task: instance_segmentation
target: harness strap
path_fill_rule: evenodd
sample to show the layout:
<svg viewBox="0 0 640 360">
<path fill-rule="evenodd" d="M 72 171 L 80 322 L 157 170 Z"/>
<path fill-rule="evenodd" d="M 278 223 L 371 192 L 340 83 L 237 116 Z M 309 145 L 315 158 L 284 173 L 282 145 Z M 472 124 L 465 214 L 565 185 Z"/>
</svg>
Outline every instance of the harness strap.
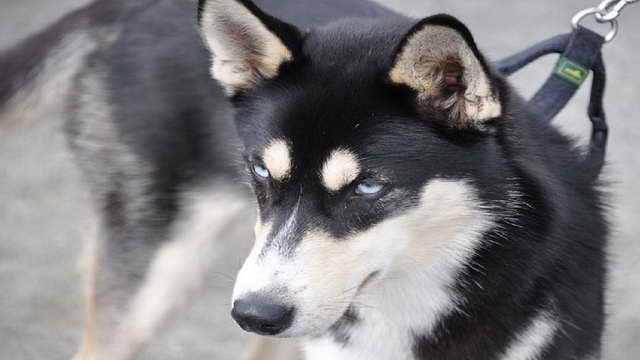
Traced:
<svg viewBox="0 0 640 360">
<path fill-rule="evenodd" d="M 594 66 L 599 56 L 604 40 L 602 36 L 580 25 L 573 33 L 557 36 L 537 44 L 532 47 L 499 62 L 496 65 L 499 71 L 508 76 L 519 70 L 530 63 L 545 55 L 553 53 L 563 53 L 556 65 L 552 74 L 529 102 L 533 111 L 544 121 L 551 121 L 569 101 L 586 78 L 589 72 Z"/>
<path fill-rule="evenodd" d="M 550 122 L 567 104 L 587 77 L 590 70 L 594 71 L 588 113 L 592 126 L 592 134 L 589 150 L 585 159 L 595 178 L 599 174 L 604 162 L 608 131 L 603 105 L 603 98 L 606 80 L 606 74 L 601 52 L 605 39 L 600 35 L 579 25 L 573 33 L 556 36 L 541 42 L 523 51 L 496 63 L 496 67 L 502 74 L 509 76 L 534 61 L 545 55 L 556 53 L 562 54 L 555 67 L 553 72 L 543 85 L 529 101 L 530 108 L 540 120 Z"/>
<path fill-rule="evenodd" d="M 593 76 L 590 99 L 588 110 L 588 115 L 592 124 L 592 131 L 589 151 L 585 160 L 590 163 L 590 169 L 594 178 L 598 176 L 604 164 L 608 134 L 608 126 L 606 120 L 606 115 L 604 109 L 603 100 L 606 83 L 606 71 L 601 53 L 592 68 Z"/>
<path fill-rule="evenodd" d="M 541 57 L 549 54 L 558 53 L 562 53 L 566 50 L 571 38 L 571 34 L 562 34 L 540 42 L 523 51 L 517 53 L 505 59 L 498 61 L 495 65 L 499 72 L 506 76 L 510 76 Z"/>
</svg>

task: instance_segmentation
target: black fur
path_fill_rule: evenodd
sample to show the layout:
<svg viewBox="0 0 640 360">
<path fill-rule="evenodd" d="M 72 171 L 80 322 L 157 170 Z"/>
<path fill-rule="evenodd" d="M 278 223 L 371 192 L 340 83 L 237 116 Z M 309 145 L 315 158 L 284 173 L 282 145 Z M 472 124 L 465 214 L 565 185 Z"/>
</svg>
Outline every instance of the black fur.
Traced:
<svg viewBox="0 0 640 360">
<path fill-rule="evenodd" d="M 353 307 L 349 307 L 342 317 L 334 324 L 330 327 L 329 332 L 332 336 L 335 342 L 339 343 L 343 346 L 348 346 L 349 344 L 351 331 L 353 331 L 353 327 L 358 323 L 359 319 L 356 311 Z"/>
</svg>

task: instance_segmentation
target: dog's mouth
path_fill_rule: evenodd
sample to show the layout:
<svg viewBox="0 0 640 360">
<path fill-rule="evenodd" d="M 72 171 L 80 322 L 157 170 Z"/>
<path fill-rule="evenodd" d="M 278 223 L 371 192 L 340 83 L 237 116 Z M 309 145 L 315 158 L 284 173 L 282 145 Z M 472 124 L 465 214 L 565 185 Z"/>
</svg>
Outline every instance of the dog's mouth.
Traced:
<svg viewBox="0 0 640 360">
<path fill-rule="evenodd" d="M 338 331 L 344 330 L 345 325 L 356 323 L 357 319 L 357 310 L 356 312 L 357 305 L 352 300 L 342 315 L 338 319 L 328 330 L 335 333 Z M 361 283 L 358 287 L 356 292 L 353 298 L 355 299 L 362 291 L 365 288 L 373 282 L 376 277 L 380 274 L 380 270 L 376 270 L 369 274 Z"/>
<path fill-rule="evenodd" d="M 375 271 L 374 271 L 367 276 L 358 287 L 358 289 L 354 297 L 356 296 L 367 286 L 381 273 L 379 272 L 381 271 L 377 270 Z"/>
</svg>

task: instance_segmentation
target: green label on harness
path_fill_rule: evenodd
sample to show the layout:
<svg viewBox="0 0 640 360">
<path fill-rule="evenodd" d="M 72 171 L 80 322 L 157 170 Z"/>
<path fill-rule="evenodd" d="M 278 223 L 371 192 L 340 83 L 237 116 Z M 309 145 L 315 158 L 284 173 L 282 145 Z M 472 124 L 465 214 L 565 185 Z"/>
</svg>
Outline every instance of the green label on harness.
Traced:
<svg viewBox="0 0 640 360">
<path fill-rule="evenodd" d="M 575 63 L 564 57 L 561 57 L 558 62 L 554 70 L 554 74 L 567 81 L 577 86 L 581 85 L 588 75 L 589 71 L 581 66 Z"/>
</svg>

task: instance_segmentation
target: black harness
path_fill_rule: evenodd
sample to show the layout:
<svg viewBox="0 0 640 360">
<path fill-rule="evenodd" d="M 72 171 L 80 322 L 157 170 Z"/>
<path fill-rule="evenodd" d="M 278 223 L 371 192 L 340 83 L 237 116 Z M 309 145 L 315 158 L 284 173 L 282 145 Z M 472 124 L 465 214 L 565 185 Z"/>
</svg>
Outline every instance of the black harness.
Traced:
<svg viewBox="0 0 640 360">
<path fill-rule="evenodd" d="M 502 74 L 509 76 L 541 57 L 550 54 L 562 54 L 554 68 L 552 73 L 543 85 L 529 101 L 530 108 L 543 121 L 550 122 L 566 105 L 576 92 L 587 77 L 589 72 L 593 73 L 590 99 L 588 109 L 588 115 L 592 125 L 592 132 L 590 144 L 585 161 L 589 164 L 594 177 L 598 176 L 604 164 L 608 133 L 608 129 L 603 104 L 603 99 L 606 81 L 606 75 L 601 50 L 605 41 L 604 37 L 580 25 L 571 33 L 557 36 L 541 42 L 519 53 L 497 62 L 496 67 Z"/>
<path fill-rule="evenodd" d="M 603 106 L 603 99 L 606 82 L 606 74 L 601 50 L 604 44 L 614 39 L 619 27 L 617 19 L 625 7 L 640 0 L 604 0 L 596 7 L 588 8 L 579 12 L 572 18 L 573 32 L 548 39 L 512 56 L 497 62 L 496 67 L 505 76 L 511 75 L 544 55 L 553 54 L 561 54 L 551 74 L 544 84 L 529 101 L 530 109 L 543 121 L 550 122 L 566 105 L 591 72 L 593 75 L 590 98 L 587 112 L 592 125 L 592 133 L 588 150 L 585 155 L 585 163 L 594 178 L 598 177 L 604 164 L 608 133 L 608 127 Z M 581 20 L 592 14 L 598 23 L 611 25 L 611 31 L 604 37 L 580 25 Z"/>
</svg>

